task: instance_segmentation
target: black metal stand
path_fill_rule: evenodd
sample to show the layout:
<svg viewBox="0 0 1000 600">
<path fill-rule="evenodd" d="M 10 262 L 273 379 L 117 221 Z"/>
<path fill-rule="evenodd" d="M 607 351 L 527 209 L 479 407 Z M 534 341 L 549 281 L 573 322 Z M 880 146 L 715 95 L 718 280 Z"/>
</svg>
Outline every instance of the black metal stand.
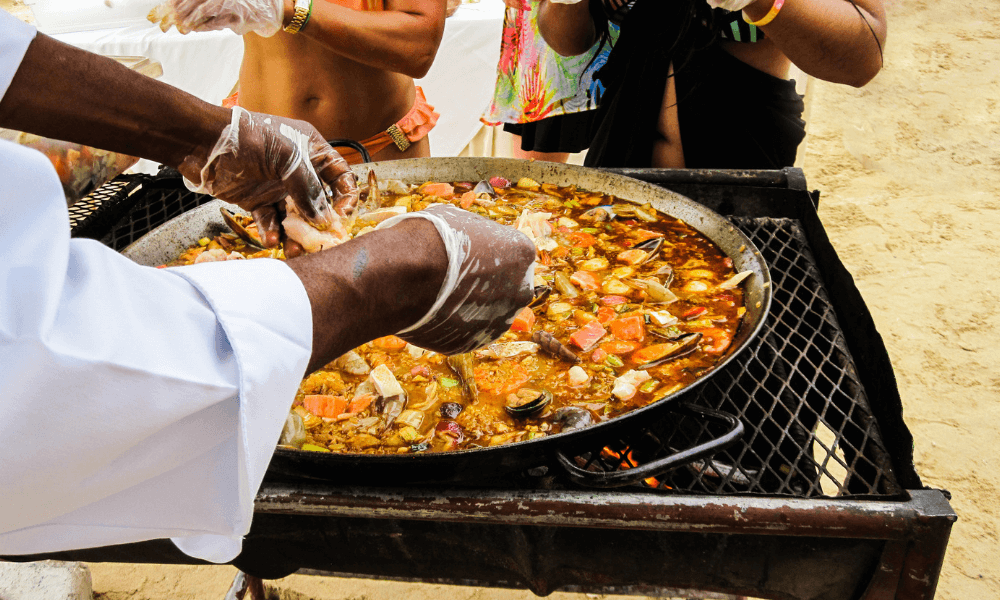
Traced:
<svg viewBox="0 0 1000 600">
<path fill-rule="evenodd" d="M 814 485 L 798 496 L 790 477 L 769 492 L 761 481 L 742 492 L 731 477 L 714 493 L 704 488 L 581 490 L 565 485 L 469 487 L 350 487 L 270 476 L 259 491 L 252 529 L 234 565 L 254 576 L 273 579 L 300 570 L 316 574 L 529 589 L 542 596 L 555 591 L 656 595 L 682 588 L 783 599 L 820 600 L 932 600 L 955 516 L 945 491 L 924 488 L 912 464 L 912 438 L 902 418 L 901 402 L 887 351 L 855 284 L 831 245 L 816 212 L 819 192 L 808 192 L 800 169 L 750 172 L 624 169 L 615 172 L 660 184 L 704 204 L 737 222 L 757 218 L 791 220 L 802 233 L 814 264 L 810 273 L 829 294 L 840 343 L 862 400 L 856 406 L 865 411 L 863 439 L 877 445 L 878 456 L 863 465 L 856 457 L 869 457 L 859 446 L 852 466 L 861 465 L 851 477 L 861 482 L 867 469 L 878 473 L 865 487 L 845 483 L 838 498 L 822 497 Z M 8 557 L 13 560 L 61 559 L 100 562 L 199 564 L 164 539 L 150 542 L 36 556 Z M 117 247 L 143 232 L 130 223 L 107 237 Z M 808 463 L 813 457 L 800 453 L 790 460 L 796 459 Z M 151 182 L 151 189 L 168 189 L 164 182 Z M 823 470 L 813 464 L 800 472 Z M 841 427 L 842 440 L 852 436 Z"/>
</svg>

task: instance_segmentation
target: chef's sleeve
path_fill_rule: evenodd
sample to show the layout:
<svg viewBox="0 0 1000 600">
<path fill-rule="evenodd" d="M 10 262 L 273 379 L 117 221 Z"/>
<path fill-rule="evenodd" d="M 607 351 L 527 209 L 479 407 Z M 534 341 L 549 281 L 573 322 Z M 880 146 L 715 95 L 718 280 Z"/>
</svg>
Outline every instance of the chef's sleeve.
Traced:
<svg viewBox="0 0 1000 600">
<path fill-rule="evenodd" d="M 38 152 L 0 140 L 0 491 L 0 555 L 33 554 L 168 538 L 190 556 L 223 563 L 235 558 L 250 527 L 254 499 L 311 353 L 312 325 L 309 301 L 302 284 L 287 265 L 275 260 L 234 261 L 168 269 L 139 266 L 95 241 L 70 238 L 68 212 L 53 165 Z M 10 41 L 27 32 L 0 10 L 0 89 L 6 90 L 11 78 L 8 49 L 27 46 Z"/>
</svg>

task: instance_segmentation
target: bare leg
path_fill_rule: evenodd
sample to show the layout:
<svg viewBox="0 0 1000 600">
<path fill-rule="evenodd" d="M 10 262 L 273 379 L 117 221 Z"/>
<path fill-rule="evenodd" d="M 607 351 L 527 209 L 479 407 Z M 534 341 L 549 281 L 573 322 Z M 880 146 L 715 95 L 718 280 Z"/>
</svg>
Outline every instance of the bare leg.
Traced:
<svg viewBox="0 0 1000 600">
<path fill-rule="evenodd" d="M 665 87 L 661 109 L 657 124 L 657 131 L 660 137 L 654 141 L 651 163 L 653 167 L 670 168 L 685 168 L 682 140 L 680 135 L 677 102 L 672 64 L 671 65 Z"/>
<path fill-rule="evenodd" d="M 567 162 L 570 153 L 562 152 L 546 152 L 526 151 L 521 149 L 521 136 L 517 135 L 512 135 L 513 139 L 512 145 L 514 158 L 523 159 L 563 163 Z"/>
</svg>

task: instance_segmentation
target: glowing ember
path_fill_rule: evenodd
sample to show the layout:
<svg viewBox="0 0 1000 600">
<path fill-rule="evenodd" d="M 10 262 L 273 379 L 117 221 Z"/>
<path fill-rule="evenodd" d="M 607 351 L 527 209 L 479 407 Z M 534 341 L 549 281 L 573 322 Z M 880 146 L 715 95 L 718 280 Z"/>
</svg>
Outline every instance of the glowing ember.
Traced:
<svg viewBox="0 0 1000 600">
<path fill-rule="evenodd" d="M 619 469 L 627 469 L 639 466 L 639 462 L 634 458 L 631 449 L 624 453 L 618 452 L 608 447 L 603 447 L 601 454 L 602 458 L 613 460 L 620 460 Z M 643 480 L 646 485 L 655 489 L 660 486 L 659 480 L 654 477 L 650 477 Z M 672 489 L 668 486 L 663 486 L 667 489 Z"/>
</svg>

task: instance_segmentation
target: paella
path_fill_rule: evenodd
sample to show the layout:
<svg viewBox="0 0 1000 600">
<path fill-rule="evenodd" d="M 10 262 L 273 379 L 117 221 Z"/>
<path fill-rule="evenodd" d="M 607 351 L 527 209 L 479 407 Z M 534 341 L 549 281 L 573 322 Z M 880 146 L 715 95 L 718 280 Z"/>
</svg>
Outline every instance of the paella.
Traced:
<svg viewBox="0 0 1000 600">
<path fill-rule="evenodd" d="M 318 250 L 369 232 L 383 219 L 446 202 L 518 229 L 530 237 L 537 248 L 534 301 L 515 316 L 508 332 L 488 346 L 467 354 L 446 356 L 419 348 L 390 335 L 359 346 L 303 379 L 295 398 L 279 444 L 307 451 L 377 454 L 440 452 L 503 445 L 585 427 L 631 412 L 684 388 L 710 372 L 725 358 L 746 311 L 741 284 L 752 272 L 736 272 L 731 259 L 715 243 L 681 220 L 658 213 L 653 207 L 570 186 L 559 186 L 524 178 L 514 182 L 498 177 L 479 182 L 427 182 L 420 185 L 370 180 L 358 210 L 339 230 L 308 242 L 307 250 Z M 252 218 L 223 212 L 232 231 L 202 239 L 182 253 L 169 267 L 213 260 L 284 258 L 282 248 L 261 248 Z"/>
</svg>

